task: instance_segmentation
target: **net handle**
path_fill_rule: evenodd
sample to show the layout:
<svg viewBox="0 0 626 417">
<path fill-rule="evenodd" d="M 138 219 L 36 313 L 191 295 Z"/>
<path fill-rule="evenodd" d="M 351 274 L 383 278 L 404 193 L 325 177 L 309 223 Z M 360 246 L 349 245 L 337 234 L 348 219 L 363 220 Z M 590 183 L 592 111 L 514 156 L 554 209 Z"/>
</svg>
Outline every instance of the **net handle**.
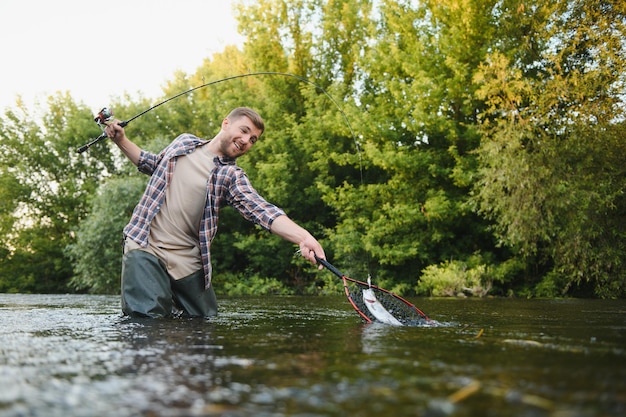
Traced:
<svg viewBox="0 0 626 417">
<path fill-rule="evenodd" d="M 326 260 L 315 255 L 316 261 L 322 264 L 324 267 L 343 280 L 346 294 L 350 302 L 355 309 L 368 323 L 372 321 L 356 306 L 349 293 L 347 281 L 349 281 L 365 287 L 372 288 L 386 293 L 399 300 L 414 310 L 426 320 L 431 322 L 431 319 L 411 302 L 383 288 L 348 277 L 344 274 L 341 271 Z"/>
<path fill-rule="evenodd" d="M 338 269 L 325 259 L 319 258 L 316 254 L 315 256 L 316 261 L 323 265 L 327 269 L 338 277 L 342 279 L 344 286 L 344 291 L 347 298 L 349 302 L 357 313 L 368 323 L 371 323 L 372 321 L 365 313 L 361 311 L 352 298 L 348 285 L 348 281 L 356 281 L 350 278 L 349 278 Z"/>
<path fill-rule="evenodd" d="M 320 258 L 316 255 L 315 256 L 316 261 L 320 263 L 327 269 L 333 273 L 340 278 L 346 278 L 345 274 L 344 274 L 338 269 L 329 262 L 327 260 Z"/>
</svg>

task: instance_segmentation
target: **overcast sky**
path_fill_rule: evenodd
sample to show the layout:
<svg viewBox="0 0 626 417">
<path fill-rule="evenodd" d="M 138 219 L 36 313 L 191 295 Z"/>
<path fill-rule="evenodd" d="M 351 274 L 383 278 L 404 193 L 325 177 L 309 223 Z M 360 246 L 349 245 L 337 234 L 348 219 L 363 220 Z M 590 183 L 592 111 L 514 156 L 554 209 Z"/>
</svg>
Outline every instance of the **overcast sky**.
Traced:
<svg viewBox="0 0 626 417">
<path fill-rule="evenodd" d="M 165 82 L 172 79 L 175 71 L 194 72 L 202 63 L 203 59 L 223 50 L 226 45 L 241 45 L 243 40 L 238 34 L 230 0 L 0 0 L 0 112 L 15 103 L 16 95 L 21 94 L 29 107 L 38 99 L 45 103 L 46 97 L 58 91 L 69 91 L 75 101 L 81 101 L 95 111 L 109 104 L 110 97 L 141 91 L 147 97 L 158 97 Z"/>
</svg>

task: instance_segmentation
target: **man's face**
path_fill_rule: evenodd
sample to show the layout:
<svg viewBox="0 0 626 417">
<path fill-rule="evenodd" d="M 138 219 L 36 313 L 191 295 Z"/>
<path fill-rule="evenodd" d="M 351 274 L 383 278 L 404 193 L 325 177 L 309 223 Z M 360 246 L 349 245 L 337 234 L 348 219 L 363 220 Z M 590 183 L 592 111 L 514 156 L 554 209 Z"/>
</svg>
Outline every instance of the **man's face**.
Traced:
<svg viewBox="0 0 626 417">
<path fill-rule="evenodd" d="M 233 120 L 226 118 L 222 124 L 222 129 L 224 134 L 221 139 L 220 148 L 224 155 L 232 158 L 236 158 L 245 154 L 254 145 L 261 135 L 262 131 L 254 126 L 252 122 L 249 118 L 244 116 Z"/>
</svg>

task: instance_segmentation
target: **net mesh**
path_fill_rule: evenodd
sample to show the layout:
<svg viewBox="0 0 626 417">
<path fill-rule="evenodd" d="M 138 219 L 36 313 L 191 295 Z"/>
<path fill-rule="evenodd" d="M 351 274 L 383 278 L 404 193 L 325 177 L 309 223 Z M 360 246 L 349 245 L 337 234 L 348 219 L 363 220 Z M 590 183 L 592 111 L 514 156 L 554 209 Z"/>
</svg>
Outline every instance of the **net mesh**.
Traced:
<svg viewBox="0 0 626 417">
<path fill-rule="evenodd" d="M 368 309 L 363 298 L 363 289 L 371 288 L 374 292 L 377 299 L 383 307 L 401 323 L 405 326 L 426 326 L 431 325 L 431 321 L 415 307 L 391 293 L 382 290 L 374 286 L 370 287 L 364 284 L 349 282 L 347 285 L 350 297 L 356 307 L 361 313 L 369 318 L 372 322 L 376 322 L 377 320 Z"/>
</svg>

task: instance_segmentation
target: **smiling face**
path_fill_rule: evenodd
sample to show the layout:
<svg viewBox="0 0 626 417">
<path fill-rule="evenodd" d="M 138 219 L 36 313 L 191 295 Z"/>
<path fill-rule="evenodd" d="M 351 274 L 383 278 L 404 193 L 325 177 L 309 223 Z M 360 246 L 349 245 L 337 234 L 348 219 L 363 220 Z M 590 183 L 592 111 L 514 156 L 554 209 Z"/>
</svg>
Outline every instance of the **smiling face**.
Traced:
<svg viewBox="0 0 626 417">
<path fill-rule="evenodd" d="M 247 153 L 264 131 L 255 126 L 250 118 L 246 116 L 234 117 L 229 116 L 223 120 L 221 130 L 218 135 L 214 138 L 213 142 L 215 147 L 214 151 L 220 155 L 229 157 L 235 159 Z"/>
</svg>

